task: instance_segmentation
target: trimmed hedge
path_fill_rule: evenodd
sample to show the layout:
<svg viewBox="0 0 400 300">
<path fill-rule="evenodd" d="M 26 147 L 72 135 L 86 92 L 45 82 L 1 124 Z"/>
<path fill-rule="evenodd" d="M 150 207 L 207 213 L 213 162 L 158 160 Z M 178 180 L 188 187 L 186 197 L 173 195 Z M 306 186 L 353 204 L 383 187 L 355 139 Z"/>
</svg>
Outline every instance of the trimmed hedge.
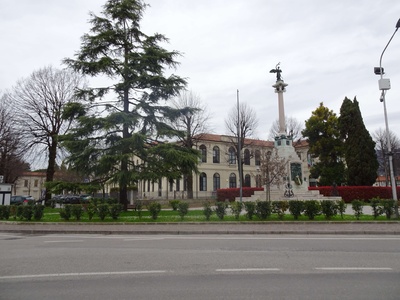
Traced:
<svg viewBox="0 0 400 300">
<path fill-rule="evenodd" d="M 386 187 L 364 186 L 337 186 L 336 189 L 338 193 L 347 204 L 357 199 L 358 200 L 368 201 L 374 198 L 389 199 L 393 199 L 392 194 L 391 187 Z M 309 190 L 319 190 L 320 194 L 327 196 L 332 196 L 334 192 L 332 186 L 321 186 L 319 187 L 309 187 Z M 397 187 L 397 194 L 400 194 L 400 187 Z"/>
<path fill-rule="evenodd" d="M 217 201 L 222 201 L 229 200 L 230 202 L 235 201 L 235 197 L 240 197 L 240 188 L 228 188 L 226 189 L 218 189 L 217 192 Z M 254 191 L 261 191 L 265 190 L 263 188 L 249 187 L 242 187 L 242 196 L 245 197 L 250 197 L 254 195 Z"/>
</svg>

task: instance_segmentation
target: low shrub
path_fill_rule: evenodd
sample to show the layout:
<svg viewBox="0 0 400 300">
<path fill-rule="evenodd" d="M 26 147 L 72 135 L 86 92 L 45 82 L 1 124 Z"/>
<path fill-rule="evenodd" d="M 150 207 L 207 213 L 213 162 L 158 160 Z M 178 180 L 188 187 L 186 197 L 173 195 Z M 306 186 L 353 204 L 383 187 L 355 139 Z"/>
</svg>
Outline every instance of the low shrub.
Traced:
<svg viewBox="0 0 400 300">
<path fill-rule="evenodd" d="M 241 212 L 243 208 L 243 203 L 241 202 L 234 201 L 236 202 L 231 202 L 231 209 L 232 213 L 234 216 L 236 220 L 238 220 L 240 216 Z"/>
<path fill-rule="evenodd" d="M 7 220 L 9 219 L 10 215 L 10 206 L 6 205 L 0 205 L 0 220 L 4 219 Z"/>
<path fill-rule="evenodd" d="M 40 205 L 38 204 L 33 206 L 33 216 L 34 220 L 39 221 L 41 220 L 44 214 L 44 210 L 45 206 L 44 205 Z"/>
<path fill-rule="evenodd" d="M 330 200 L 322 200 L 321 203 L 321 209 L 322 213 L 328 221 L 329 220 L 334 216 L 337 215 L 338 208 L 337 205 L 336 201 Z"/>
<path fill-rule="evenodd" d="M 60 209 L 60 217 L 66 221 L 69 221 L 71 217 L 72 213 L 72 206 L 71 204 L 67 204 L 63 207 L 65 208 Z"/>
<path fill-rule="evenodd" d="M 97 210 L 97 208 L 91 200 L 88 205 L 86 207 L 86 212 L 88 216 L 88 219 L 91 220 L 92 220 L 93 216 L 96 214 Z"/>
<path fill-rule="evenodd" d="M 31 220 L 33 216 L 33 212 L 32 205 L 22 205 L 23 209 L 22 214 L 22 218 L 28 221 L 30 221 Z"/>
<path fill-rule="evenodd" d="M 352 204 L 352 208 L 354 212 L 354 214 L 357 220 L 359 220 L 361 215 L 363 214 L 363 208 L 364 202 L 360 200 L 355 200 L 350 204 Z"/>
<path fill-rule="evenodd" d="M 277 201 L 272 201 L 272 211 L 277 214 L 279 219 L 282 220 L 283 220 L 284 216 L 286 211 L 289 207 L 288 201 L 284 200 L 281 200 Z"/>
<path fill-rule="evenodd" d="M 109 205 L 106 203 L 101 203 L 97 205 L 97 213 L 100 219 L 100 220 L 104 220 L 109 213 Z"/>
<path fill-rule="evenodd" d="M 293 216 L 295 220 L 299 220 L 298 219 L 301 215 L 304 210 L 304 201 L 300 200 L 290 200 L 289 203 L 289 211 Z"/>
<path fill-rule="evenodd" d="M 382 199 L 381 202 L 382 207 L 383 211 L 385 214 L 387 219 L 389 219 L 393 216 L 395 208 L 395 200 L 391 199 Z"/>
<path fill-rule="evenodd" d="M 257 200 L 256 203 L 255 208 L 255 212 L 258 218 L 262 220 L 266 220 L 271 214 L 271 201 L 263 200 Z"/>
<path fill-rule="evenodd" d="M 123 208 L 121 204 L 120 203 L 117 203 L 109 205 L 109 213 L 111 217 L 113 220 L 117 220 Z"/>
<path fill-rule="evenodd" d="M 15 221 L 17 217 L 17 206 L 15 205 L 11 205 L 10 208 L 10 216 L 12 216 Z"/>
<path fill-rule="evenodd" d="M 148 205 L 148 209 L 153 220 L 155 220 L 157 219 L 159 214 L 161 210 L 161 204 L 157 202 L 153 202 Z"/>
<path fill-rule="evenodd" d="M 228 206 L 229 205 L 225 202 L 217 201 L 216 203 L 215 212 L 217 216 L 220 220 L 223 220 L 225 215 L 226 215 L 226 210 Z"/>
<path fill-rule="evenodd" d="M 305 201 L 304 202 L 304 210 L 305 214 L 309 219 L 310 220 L 314 220 L 315 216 L 319 215 L 321 212 L 321 205 L 319 201 L 315 200 L 307 200 Z"/>
<path fill-rule="evenodd" d="M 256 203 L 251 201 L 246 201 L 248 202 L 244 202 L 244 206 L 246 211 L 246 218 L 250 220 L 252 220 L 253 217 L 256 211 Z"/>
<path fill-rule="evenodd" d="M 171 200 L 170 199 L 169 204 L 171 207 L 173 211 L 177 211 L 178 209 L 179 203 L 182 201 L 178 200 Z"/>
<path fill-rule="evenodd" d="M 74 204 L 72 207 L 71 211 L 71 215 L 74 216 L 76 221 L 80 221 L 81 217 L 83 213 L 83 209 L 82 205 L 78 204 Z"/>
<path fill-rule="evenodd" d="M 16 217 L 20 219 L 21 221 L 23 218 L 23 205 L 17 205 L 16 208 L 17 208 L 16 211 Z"/>
<path fill-rule="evenodd" d="M 184 201 L 179 201 L 177 209 L 180 217 L 181 217 L 182 222 L 184 218 L 188 213 L 189 209 L 189 203 Z"/>
<path fill-rule="evenodd" d="M 337 205 L 338 211 L 340 214 L 342 219 L 343 219 L 345 211 L 346 211 L 347 205 L 344 200 L 339 200 L 338 202 L 337 200 Z"/>
<path fill-rule="evenodd" d="M 207 221 L 209 221 L 211 216 L 213 213 L 212 205 L 210 201 L 205 201 L 203 204 L 203 213 L 205 216 Z"/>
<path fill-rule="evenodd" d="M 374 219 L 375 219 L 379 216 L 383 214 L 383 208 L 381 204 L 381 199 L 377 198 L 372 198 L 370 202 L 373 214 Z"/>
<path fill-rule="evenodd" d="M 137 211 L 139 219 L 141 219 L 142 215 L 143 203 L 141 200 L 137 200 L 134 202 L 135 206 L 135 210 Z"/>
</svg>

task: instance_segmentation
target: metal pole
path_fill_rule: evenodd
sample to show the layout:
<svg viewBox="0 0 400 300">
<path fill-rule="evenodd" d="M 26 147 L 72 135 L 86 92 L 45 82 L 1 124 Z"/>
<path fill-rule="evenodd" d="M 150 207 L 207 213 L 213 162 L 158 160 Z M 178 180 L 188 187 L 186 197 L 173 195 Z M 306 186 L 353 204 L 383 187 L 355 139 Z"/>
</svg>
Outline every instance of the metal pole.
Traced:
<svg viewBox="0 0 400 300">
<path fill-rule="evenodd" d="M 385 125 L 386 131 L 387 147 L 389 159 L 390 178 L 392 190 L 392 196 L 395 201 L 395 213 L 397 219 L 399 217 L 397 193 L 396 180 L 395 182 L 393 163 L 393 155 L 391 147 L 390 136 L 388 121 L 386 105 L 385 94 L 385 90 L 382 90 L 381 101 L 383 102 L 384 110 Z M 386 45 L 380 57 L 380 75 L 381 81 L 383 78 L 382 59 L 383 55 L 390 43 L 397 31 L 399 27 L 398 26 L 400 22 L 400 19 L 397 23 L 396 28 L 390 39 Z"/>
<path fill-rule="evenodd" d="M 239 182 L 240 198 L 240 202 L 242 202 L 242 173 L 241 154 L 241 130 L 240 117 L 239 98 L 239 90 L 237 90 L 237 110 L 238 116 L 237 120 L 238 124 L 237 126 L 238 146 L 238 159 L 239 169 L 238 167 L 239 173 Z"/>
</svg>

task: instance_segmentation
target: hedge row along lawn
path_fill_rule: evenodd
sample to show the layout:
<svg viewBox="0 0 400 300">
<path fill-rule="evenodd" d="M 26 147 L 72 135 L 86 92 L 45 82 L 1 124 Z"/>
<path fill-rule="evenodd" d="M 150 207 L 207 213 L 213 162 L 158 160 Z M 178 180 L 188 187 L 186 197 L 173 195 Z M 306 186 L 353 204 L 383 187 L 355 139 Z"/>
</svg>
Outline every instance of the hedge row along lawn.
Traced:
<svg viewBox="0 0 400 300">
<path fill-rule="evenodd" d="M 375 220 L 372 215 L 361 215 L 358 221 L 354 215 L 343 215 L 343 218 L 339 215 L 334 216 L 327 220 L 324 215 L 317 215 L 314 220 L 310 220 L 307 216 L 301 215 L 297 220 L 287 211 L 281 220 L 277 214 L 273 213 L 265 220 L 262 220 L 255 215 L 250 221 L 243 212 L 237 220 L 228 208 L 227 213 L 222 220 L 218 218 L 214 211 L 209 220 L 207 221 L 202 208 L 189 210 L 182 220 L 178 211 L 170 210 L 161 210 L 158 215 L 157 219 L 153 219 L 149 211 L 145 209 L 141 211 L 141 215 L 139 218 L 139 212 L 135 211 L 134 210 L 120 213 L 117 219 L 112 219 L 109 215 L 102 221 L 96 214 L 90 221 L 88 215 L 85 211 L 81 216 L 79 222 L 88 223 L 97 223 L 101 222 L 118 223 L 156 223 L 203 222 L 273 222 L 291 221 L 310 222 L 319 222 L 332 221 L 339 222 L 360 221 L 358 222 L 373 221 L 379 222 L 396 221 L 396 219 L 388 220 L 384 215 L 378 216 Z M 60 208 L 53 208 L 45 207 L 43 216 L 40 221 L 31 220 L 30 222 L 65 222 L 70 223 L 77 222 L 72 216 L 68 222 L 60 217 Z M 21 220 L 18 218 L 14 219 L 11 215 L 8 222 L 19 221 Z"/>
</svg>

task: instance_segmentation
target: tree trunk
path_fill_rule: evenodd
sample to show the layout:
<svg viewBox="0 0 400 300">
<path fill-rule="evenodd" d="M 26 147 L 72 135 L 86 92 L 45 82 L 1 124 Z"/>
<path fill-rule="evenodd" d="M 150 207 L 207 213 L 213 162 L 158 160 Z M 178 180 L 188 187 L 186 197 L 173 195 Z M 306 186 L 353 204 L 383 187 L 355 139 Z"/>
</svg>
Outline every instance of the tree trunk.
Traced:
<svg viewBox="0 0 400 300">
<path fill-rule="evenodd" d="M 193 175 L 191 174 L 190 173 L 187 177 L 187 198 L 189 199 L 193 199 Z"/>
<path fill-rule="evenodd" d="M 48 166 L 46 172 L 46 182 L 52 182 L 54 178 L 55 170 L 55 165 L 57 150 L 57 144 L 56 137 L 51 137 L 52 140 L 50 145 L 49 146 L 49 151 Z M 51 197 L 51 192 L 50 192 L 46 190 L 45 199 L 45 204 L 46 204 L 50 201 Z"/>
</svg>

